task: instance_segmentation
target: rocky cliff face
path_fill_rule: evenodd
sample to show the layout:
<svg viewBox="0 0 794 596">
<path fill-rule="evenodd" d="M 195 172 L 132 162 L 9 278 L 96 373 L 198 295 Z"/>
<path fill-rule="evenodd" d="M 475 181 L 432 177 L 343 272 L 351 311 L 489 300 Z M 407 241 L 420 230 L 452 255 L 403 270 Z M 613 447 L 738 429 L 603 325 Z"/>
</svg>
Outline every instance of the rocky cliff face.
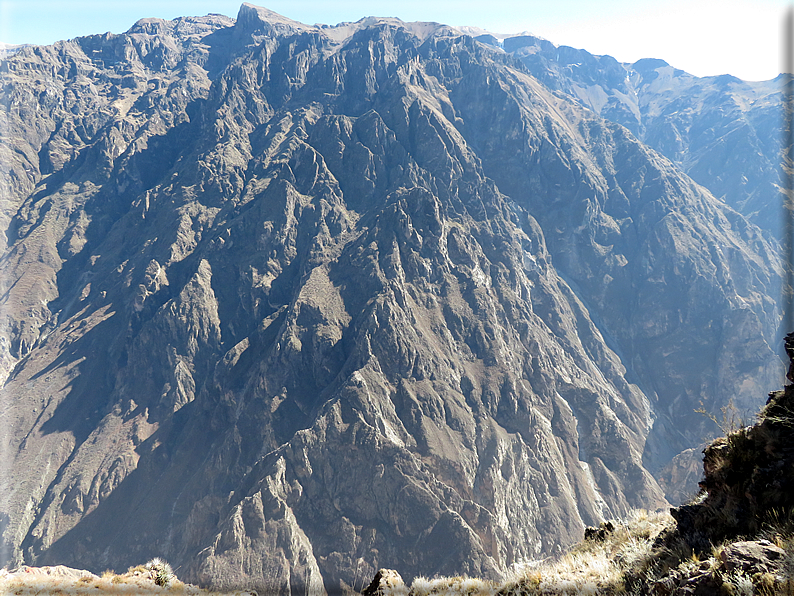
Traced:
<svg viewBox="0 0 794 596">
<path fill-rule="evenodd" d="M 763 229 L 779 237 L 782 199 L 779 190 L 783 183 L 780 170 L 780 140 L 782 136 L 783 75 L 771 81 L 750 82 L 728 75 L 698 78 L 659 59 L 644 59 L 632 64 L 623 64 L 608 56 L 595 56 L 586 51 L 565 46 L 556 46 L 547 40 L 525 35 L 506 38 L 502 43 L 504 50 L 520 59 L 533 75 L 550 88 L 563 93 L 607 119 L 625 126 L 639 139 L 668 158 L 696 181 Z M 486 37 L 477 38 L 498 46 L 498 40 Z"/>
<path fill-rule="evenodd" d="M 309 27 L 245 4 L 235 22 L 219 17 L 140 21 L 124 35 L 96 36 L 21 50 L 3 61 L 3 154 L 2 359 L 2 533 L 4 562 L 60 563 L 96 571 L 165 556 L 184 580 L 224 589 L 239 585 L 283 593 L 361 588 L 382 565 L 397 568 L 404 577 L 433 573 L 497 576 L 516 560 L 547 554 L 580 538 L 585 523 L 666 504 L 652 473 L 703 436 L 708 421 L 691 415 L 700 400 L 717 409 L 730 394 L 747 400 L 778 380 L 772 349 L 779 284 L 775 254 L 758 229 L 627 132 L 554 93 L 529 75 L 520 63 L 444 26 L 376 18 L 336 27 Z"/>
</svg>

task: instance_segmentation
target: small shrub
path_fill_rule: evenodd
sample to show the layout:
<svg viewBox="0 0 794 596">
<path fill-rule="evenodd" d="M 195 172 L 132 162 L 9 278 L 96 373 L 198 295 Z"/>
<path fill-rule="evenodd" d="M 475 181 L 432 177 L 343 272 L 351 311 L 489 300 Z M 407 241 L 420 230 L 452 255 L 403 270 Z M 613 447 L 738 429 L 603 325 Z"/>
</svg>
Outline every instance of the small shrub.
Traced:
<svg viewBox="0 0 794 596">
<path fill-rule="evenodd" d="M 727 578 L 724 586 L 731 595 L 740 596 L 753 596 L 754 592 L 754 588 L 752 580 L 744 574 L 740 572 L 732 572 Z"/>
<path fill-rule="evenodd" d="M 161 587 L 169 587 L 174 580 L 175 576 L 171 567 L 167 562 L 159 558 L 155 558 L 147 562 L 144 568 L 149 571 L 155 584 Z"/>
<path fill-rule="evenodd" d="M 694 412 L 702 415 L 708 418 L 714 425 L 718 427 L 722 434 L 726 436 L 746 426 L 749 418 L 749 416 L 740 412 L 731 397 L 726 405 L 720 408 L 720 415 L 718 416 L 706 410 L 705 403 L 701 399 L 699 408 L 694 409 Z"/>
</svg>

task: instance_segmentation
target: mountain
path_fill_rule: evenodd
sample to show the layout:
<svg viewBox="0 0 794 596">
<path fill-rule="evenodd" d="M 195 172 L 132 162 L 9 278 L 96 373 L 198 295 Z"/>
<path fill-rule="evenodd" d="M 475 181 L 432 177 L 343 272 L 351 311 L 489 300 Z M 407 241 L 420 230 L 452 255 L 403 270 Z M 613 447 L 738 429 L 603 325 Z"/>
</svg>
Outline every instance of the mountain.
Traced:
<svg viewBox="0 0 794 596">
<path fill-rule="evenodd" d="M 650 594 L 668 596 L 759 593 L 782 596 L 791 592 L 794 547 L 792 509 L 792 442 L 794 385 L 786 385 L 783 390 L 770 392 L 765 406 L 757 415 L 755 424 L 726 430 L 726 434 L 710 443 L 703 451 L 700 492 L 685 505 L 662 512 L 634 511 L 628 518 L 607 521 L 585 531 L 584 540 L 562 556 L 518 566 L 505 578 L 497 582 L 459 577 L 418 578 L 406 586 L 397 570 L 381 569 L 362 593 L 366 596 L 406 594 L 410 596 L 430 593 L 556 595 L 579 594 Z M 790 361 L 787 379 L 794 382 L 794 332 L 785 337 L 785 350 Z"/>
<path fill-rule="evenodd" d="M 500 48 L 521 60 L 533 76 L 551 89 L 565 94 L 603 117 L 626 127 L 639 139 L 669 159 L 696 181 L 761 228 L 780 238 L 781 200 L 780 190 L 782 186 L 780 147 L 782 138 L 783 74 L 771 81 L 748 82 L 729 75 L 695 77 L 659 59 L 643 59 L 631 64 L 620 63 L 610 56 L 598 56 L 581 49 L 557 45 L 527 33 L 497 38 L 481 30 L 478 40 Z"/>
<path fill-rule="evenodd" d="M 240 586 L 284 593 L 361 589 L 381 566 L 395 567 L 405 578 L 438 573 L 499 577 L 513 562 L 544 556 L 578 540 L 586 524 L 667 503 L 655 475 L 679 452 L 700 443 L 712 422 L 692 412 L 702 403 L 715 412 L 732 398 L 748 408 L 780 377 L 782 366 L 771 348 L 778 323 L 779 257 L 763 232 L 626 130 L 534 79 L 520 61 L 443 25 L 372 18 L 336 26 L 308 26 L 244 3 L 236 20 L 218 16 L 140 21 L 123 35 L 105 34 L 23 49 L 2 60 L 3 186 L 0 327 L 3 372 L 0 512 L 3 564 L 61 564 L 98 572 L 164 556 L 184 581 L 224 589 Z"/>
</svg>

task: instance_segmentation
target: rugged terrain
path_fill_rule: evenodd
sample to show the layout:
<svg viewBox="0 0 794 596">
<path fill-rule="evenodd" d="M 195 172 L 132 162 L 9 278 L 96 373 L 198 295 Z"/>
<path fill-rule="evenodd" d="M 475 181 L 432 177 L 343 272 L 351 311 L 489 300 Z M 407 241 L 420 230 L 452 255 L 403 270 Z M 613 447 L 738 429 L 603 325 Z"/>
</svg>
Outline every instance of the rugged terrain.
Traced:
<svg viewBox="0 0 794 596">
<path fill-rule="evenodd" d="M 241 586 L 282 593 L 362 588 L 381 566 L 395 567 L 407 578 L 438 573 L 499 578 L 514 562 L 556 552 L 579 539 L 586 524 L 667 503 L 654 474 L 705 436 L 711 422 L 692 413 L 702 403 L 715 412 L 731 397 L 745 409 L 779 381 L 781 366 L 773 351 L 780 283 L 776 253 L 762 231 L 629 132 L 537 81 L 517 59 L 442 25 L 373 18 L 333 27 L 309 27 L 244 3 L 235 21 L 219 16 L 140 21 L 124 35 L 100 35 L 23 49 L 2 60 L 2 274 L 0 278 L 0 362 L 3 372 L 0 513 L 4 564 L 61 564 L 98 572 L 163 555 L 185 581 L 223 590 Z"/>
<path fill-rule="evenodd" d="M 480 41 L 499 46 L 519 59 L 537 79 L 550 88 L 565 94 L 603 117 L 626 127 L 639 139 L 670 159 L 697 182 L 762 228 L 780 237 L 781 203 L 779 189 L 783 183 L 780 168 L 780 141 L 782 134 L 783 74 L 771 81 L 743 81 L 729 74 L 707 77 L 695 77 L 660 59 L 643 59 L 631 64 L 623 64 L 608 56 L 593 55 L 585 50 L 556 45 L 546 40 L 529 35 L 505 37 L 500 43 L 494 36 L 477 36 Z"/>
<path fill-rule="evenodd" d="M 656 596 L 726 595 L 735 596 L 790 596 L 794 591 L 794 495 L 791 472 L 794 461 L 794 384 L 771 393 L 755 424 L 734 429 L 710 443 L 704 452 L 699 495 L 688 503 L 667 513 L 632 512 L 627 518 L 606 522 L 585 531 L 585 539 L 563 556 L 551 561 L 535 561 L 515 566 L 508 578 L 500 582 L 460 577 L 415 578 L 408 586 L 396 570 L 381 569 L 363 592 L 364 596 L 424 596 L 432 594 L 478 594 L 526 596 L 542 595 L 599 595 L 652 594 Z M 785 338 L 786 352 L 791 362 L 787 379 L 794 382 L 794 332 Z"/>
</svg>

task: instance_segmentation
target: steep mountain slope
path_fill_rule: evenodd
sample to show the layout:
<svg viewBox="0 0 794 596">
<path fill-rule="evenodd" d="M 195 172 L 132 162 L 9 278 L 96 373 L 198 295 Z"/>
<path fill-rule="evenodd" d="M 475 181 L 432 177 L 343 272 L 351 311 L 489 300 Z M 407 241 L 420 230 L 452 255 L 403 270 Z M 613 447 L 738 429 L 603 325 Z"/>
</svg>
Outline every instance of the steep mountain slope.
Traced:
<svg viewBox="0 0 794 596">
<path fill-rule="evenodd" d="M 504 38 L 501 44 L 505 50 L 521 60 L 533 75 L 550 88 L 567 94 L 605 118 L 624 126 L 645 143 L 670 159 L 697 182 L 762 228 L 778 236 L 781 207 L 780 140 L 782 136 L 782 76 L 770 81 L 750 82 L 728 75 L 698 78 L 678 69 L 659 59 L 644 59 L 632 64 L 622 64 L 609 56 L 595 56 L 586 51 L 563 46 L 529 35 Z M 485 36 L 477 39 L 499 46 L 497 38 Z"/>
<path fill-rule="evenodd" d="M 3 561 L 59 563 L 101 571 L 164 555 L 188 582 L 291 592 L 361 586 L 384 564 L 407 576 L 437 573 L 497 576 L 516 560 L 548 553 L 578 539 L 585 523 L 666 502 L 651 473 L 703 436 L 705 422 L 690 415 L 700 400 L 717 409 L 732 394 L 743 400 L 774 383 L 780 369 L 769 346 L 777 322 L 775 255 L 758 230 L 625 131 L 544 88 L 514 60 L 442 25 L 371 19 L 336 27 L 309 27 L 245 4 L 234 23 L 220 17 L 140 21 L 127 34 L 89 37 L 21 51 L 3 62 L 5 249 L 1 260 L 3 361 L 8 377 L 2 392 Z"/>
</svg>

